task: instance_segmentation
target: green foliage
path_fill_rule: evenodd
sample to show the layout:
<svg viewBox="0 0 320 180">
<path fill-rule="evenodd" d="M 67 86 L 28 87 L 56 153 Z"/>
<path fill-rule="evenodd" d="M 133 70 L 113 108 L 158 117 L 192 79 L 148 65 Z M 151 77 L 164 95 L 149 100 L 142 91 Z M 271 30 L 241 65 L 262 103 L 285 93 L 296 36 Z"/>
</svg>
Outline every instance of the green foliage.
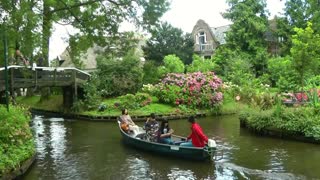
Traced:
<svg viewBox="0 0 320 180">
<path fill-rule="evenodd" d="M 197 55 L 193 55 L 193 60 L 191 65 L 187 66 L 187 72 L 205 72 L 214 71 L 216 65 L 215 64 L 213 60 L 214 59 L 205 59 Z"/>
<path fill-rule="evenodd" d="M 100 82 L 98 86 L 98 89 L 103 97 L 106 97 L 122 95 L 129 93 L 134 93 L 138 91 L 142 86 L 143 74 L 143 70 L 141 66 L 140 58 L 136 55 L 134 51 L 130 50 L 127 54 L 122 60 L 116 59 L 105 58 L 101 57 L 98 61 L 98 69 L 97 74 Z"/>
<path fill-rule="evenodd" d="M 35 152 L 35 146 L 33 141 L 33 137 L 30 129 L 29 124 L 31 117 L 27 110 L 21 107 L 16 107 L 10 106 L 10 112 L 7 112 L 6 108 L 0 105 L 0 145 L 1 143 L 0 150 L 0 178 L 2 174 L 10 172 L 14 168 L 16 168 L 20 166 L 22 162 L 26 160 L 32 156 Z"/>
<path fill-rule="evenodd" d="M 134 95 L 133 94 L 129 94 L 122 96 L 118 97 L 118 101 L 115 103 L 115 107 L 119 109 L 119 110 L 124 109 L 124 108 L 133 110 L 138 109 L 150 104 L 152 101 L 152 99 L 150 95 L 145 93 L 138 93 Z"/>
<path fill-rule="evenodd" d="M 276 129 L 280 130 L 289 135 L 291 134 L 296 135 L 303 135 L 306 137 L 310 137 L 320 141 L 320 123 L 319 118 L 320 120 L 319 114 L 315 113 L 313 108 L 305 107 L 301 107 L 299 108 L 281 108 L 281 113 L 277 110 L 273 109 L 272 110 L 262 111 L 258 109 L 254 109 L 248 110 L 244 112 L 240 115 L 241 119 L 246 121 L 249 127 L 254 129 L 258 131 L 263 130 L 272 130 Z"/>
<path fill-rule="evenodd" d="M 156 62 L 158 64 L 162 64 L 164 57 L 170 54 L 176 54 L 185 64 L 189 64 L 192 60 L 193 48 L 194 43 L 192 38 L 190 34 L 186 34 L 180 29 L 176 28 L 172 26 L 168 23 L 162 23 L 162 24 L 155 29 L 156 30 L 151 31 L 152 37 L 147 41 L 146 45 L 143 49 L 145 55 L 147 60 L 151 60 Z"/>
<path fill-rule="evenodd" d="M 298 75 L 298 79 L 301 87 L 303 88 L 305 84 L 304 82 L 307 78 L 309 75 L 309 77 L 314 75 L 319 72 L 320 63 L 320 35 L 315 33 L 313 29 L 312 28 L 312 23 L 308 22 L 308 26 L 304 29 L 298 28 L 293 28 L 296 33 L 296 34 L 292 36 L 292 44 L 291 52 L 293 59 L 293 67 L 297 73 Z"/>
<path fill-rule="evenodd" d="M 12 43 L 17 42 L 22 45 L 21 49 L 31 54 L 40 49 L 42 55 L 47 62 L 49 47 L 49 42 L 53 29 L 53 23 L 57 23 L 61 25 L 70 25 L 77 30 L 75 34 L 69 34 L 70 40 L 70 47 L 71 57 L 79 56 L 90 47 L 93 47 L 94 44 L 103 47 L 107 45 L 106 35 L 109 37 L 117 34 L 120 23 L 126 20 L 134 22 L 138 26 L 147 29 L 153 29 L 153 26 L 157 24 L 159 19 L 169 8 L 169 2 L 166 0 L 161 0 L 150 2 L 145 0 L 133 1 L 129 0 L 113 1 L 109 0 L 101 1 L 63 1 L 42 0 L 38 1 L 1 1 L 0 6 L 0 11 L 1 15 L 8 15 L 8 26 L 12 35 Z M 3 16 L 1 16 L 0 23 L 3 24 Z"/>
<path fill-rule="evenodd" d="M 98 89 L 101 83 L 101 79 L 97 74 L 93 74 L 88 82 L 87 82 L 83 85 L 84 93 L 84 100 L 79 100 L 74 104 L 72 110 L 75 112 L 79 112 L 83 107 L 86 109 L 90 109 L 88 110 L 95 109 L 98 105 L 101 97 L 101 93 Z"/>
<path fill-rule="evenodd" d="M 297 75 L 294 71 L 292 64 L 292 58 L 288 56 L 284 57 L 269 58 L 268 62 L 268 71 L 270 75 L 270 78 L 272 85 L 280 89 L 281 91 L 286 92 L 297 89 L 298 81 Z"/>
<path fill-rule="evenodd" d="M 267 51 L 266 50 L 266 42 L 264 37 L 267 29 L 268 24 L 267 17 L 266 4 L 265 0 L 248 0 L 244 1 L 234 0 L 226 0 L 230 8 L 222 16 L 232 21 L 231 29 L 227 33 L 227 38 L 226 36 L 227 43 L 226 45 L 230 50 L 238 52 L 247 53 L 251 57 L 246 59 L 249 63 L 253 65 L 253 71 L 257 77 L 258 76 L 262 75 L 265 71 Z"/>
<path fill-rule="evenodd" d="M 285 5 L 284 13 L 284 17 L 278 18 L 277 21 L 277 28 L 276 35 L 281 38 L 280 40 L 281 55 L 289 55 L 292 44 L 292 37 L 295 33 L 293 28 L 299 28 L 306 29 L 308 20 L 313 24 L 313 28 L 316 32 L 320 32 L 320 27 L 319 0 L 286 0 Z"/>
<path fill-rule="evenodd" d="M 180 59 L 180 58 L 175 55 L 169 55 L 165 56 L 163 61 L 164 63 L 164 65 L 159 67 L 158 70 L 159 73 L 162 77 L 164 74 L 171 73 L 183 73 L 185 68 L 185 67 L 183 63 Z"/>
<path fill-rule="evenodd" d="M 154 61 L 147 61 L 144 63 L 143 70 L 144 75 L 143 78 L 143 84 L 153 84 L 158 82 L 160 78 L 160 75 L 158 71 L 158 67 L 156 65 Z"/>
<path fill-rule="evenodd" d="M 254 74 L 252 72 L 252 65 L 248 59 L 251 56 L 244 54 L 239 54 L 239 56 L 234 56 L 230 58 L 227 65 L 228 67 L 228 72 L 226 75 L 226 79 L 231 82 L 238 85 L 244 85 L 250 83 L 253 78 L 254 78 Z"/>
</svg>

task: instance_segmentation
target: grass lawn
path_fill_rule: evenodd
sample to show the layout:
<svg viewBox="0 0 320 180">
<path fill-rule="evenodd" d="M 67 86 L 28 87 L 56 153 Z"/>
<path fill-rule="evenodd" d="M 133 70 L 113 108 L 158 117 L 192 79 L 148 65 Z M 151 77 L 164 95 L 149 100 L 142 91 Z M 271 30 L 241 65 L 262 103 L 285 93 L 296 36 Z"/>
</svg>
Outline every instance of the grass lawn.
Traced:
<svg viewBox="0 0 320 180">
<path fill-rule="evenodd" d="M 63 99 L 61 95 L 52 95 L 54 96 L 50 96 L 48 100 L 41 102 L 40 101 L 40 96 L 24 97 L 17 97 L 17 102 L 22 105 L 31 107 L 31 108 L 47 110 L 56 111 L 63 111 Z M 159 103 L 157 98 L 153 97 L 152 99 L 152 103 L 150 104 L 135 110 L 129 109 L 129 112 L 131 116 L 136 115 L 149 115 L 153 112 L 157 114 L 164 114 L 177 113 L 182 111 L 178 107 L 174 107 L 169 105 Z M 116 116 L 120 114 L 121 114 L 121 110 L 115 107 L 114 108 L 114 103 L 120 101 L 116 98 L 111 98 L 107 99 L 104 99 L 100 102 L 107 106 L 107 109 L 105 111 L 101 112 L 98 111 L 98 107 L 96 110 L 86 111 L 79 112 L 79 114 L 89 115 L 102 116 Z"/>
<path fill-rule="evenodd" d="M 190 109 L 186 109 L 182 110 L 178 107 L 160 103 L 156 97 L 152 97 L 152 103 L 143 107 L 136 109 L 128 109 L 131 116 L 150 115 L 150 113 L 163 114 L 191 113 L 200 112 L 206 112 L 209 114 L 211 113 L 210 110 L 205 110 L 207 109 L 195 111 Z M 17 102 L 22 105 L 31 107 L 32 108 L 45 110 L 56 111 L 64 112 L 63 105 L 63 99 L 61 95 L 51 95 L 47 101 L 40 102 L 40 96 L 24 97 L 17 97 Z M 100 104 L 104 104 L 108 107 L 105 111 L 101 112 L 98 111 L 98 107 L 94 110 L 81 111 L 77 114 L 100 116 L 117 116 L 121 113 L 121 109 L 115 107 L 114 104 L 120 100 L 117 98 L 110 98 L 106 99 L 102 99 Z M 233 114 L 238 112 L 246 106 L 242 104 L 234 101 L 235 100 L 226 99 L 223 103 L 218 114 Z"/>
<path fill-rule="evenodd" d="M 17 97 L 17 103 L 21 104 L 25 106 L 29 106 L 29 107 L 38 109 L 54 111 L 63 111 L 63 97 L 60 95 L 53 95 L 48 98 L 50 99 L 40 102 L 40 96 L 22 97 L 23 96 Z"/>
</svg>

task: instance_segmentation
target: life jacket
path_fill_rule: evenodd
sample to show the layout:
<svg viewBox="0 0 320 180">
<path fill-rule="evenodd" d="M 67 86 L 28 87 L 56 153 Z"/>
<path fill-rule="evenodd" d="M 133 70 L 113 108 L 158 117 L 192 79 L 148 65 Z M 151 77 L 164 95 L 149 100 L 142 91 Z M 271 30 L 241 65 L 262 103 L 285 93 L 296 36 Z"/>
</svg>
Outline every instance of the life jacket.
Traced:
<svg viewBox="0 0 320 180">
<path fill-rule="evenodd" d="M 121 123 L 121 125 L 120 125 L 122 130 L 127 131 L 129 131 L 129 124 L 125 123 Z"/>
</svg>

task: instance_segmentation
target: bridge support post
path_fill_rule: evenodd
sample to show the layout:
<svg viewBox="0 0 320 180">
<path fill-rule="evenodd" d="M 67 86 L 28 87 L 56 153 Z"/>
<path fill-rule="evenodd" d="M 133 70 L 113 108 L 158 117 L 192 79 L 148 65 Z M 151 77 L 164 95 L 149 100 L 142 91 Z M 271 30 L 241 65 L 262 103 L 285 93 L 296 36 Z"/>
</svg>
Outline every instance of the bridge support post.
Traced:
<svg viewBox="0 0 320 180">
<path fill-rule="evenodd" d="M 73 88 L 69 86 L 70 87 L 65 87 L 61 88 L 63 89 L 63 104 L 64 108 L 68 110 L 69 109 L 72 107 L 74 99 Z"/>
</svg>

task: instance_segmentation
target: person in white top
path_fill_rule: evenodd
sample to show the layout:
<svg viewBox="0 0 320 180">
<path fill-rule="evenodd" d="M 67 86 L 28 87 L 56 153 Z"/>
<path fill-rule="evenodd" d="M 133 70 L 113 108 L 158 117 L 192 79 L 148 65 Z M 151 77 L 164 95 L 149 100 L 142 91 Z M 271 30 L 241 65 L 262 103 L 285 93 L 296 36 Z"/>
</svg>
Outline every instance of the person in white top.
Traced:
<svg viewBox="0 0 320 180">
<path fill-rule="evenodd" d="M 122 109 L 122 116 L 121 114 L 120 119 L 122 124 L 127 124 L 129 128 L 130 131 L 134 131 L 133 132 L 136 136 L 139 132 L 139 128 L 133 121 L 128 113 L 128 110 L 126 109 Z"/>
</svg>

